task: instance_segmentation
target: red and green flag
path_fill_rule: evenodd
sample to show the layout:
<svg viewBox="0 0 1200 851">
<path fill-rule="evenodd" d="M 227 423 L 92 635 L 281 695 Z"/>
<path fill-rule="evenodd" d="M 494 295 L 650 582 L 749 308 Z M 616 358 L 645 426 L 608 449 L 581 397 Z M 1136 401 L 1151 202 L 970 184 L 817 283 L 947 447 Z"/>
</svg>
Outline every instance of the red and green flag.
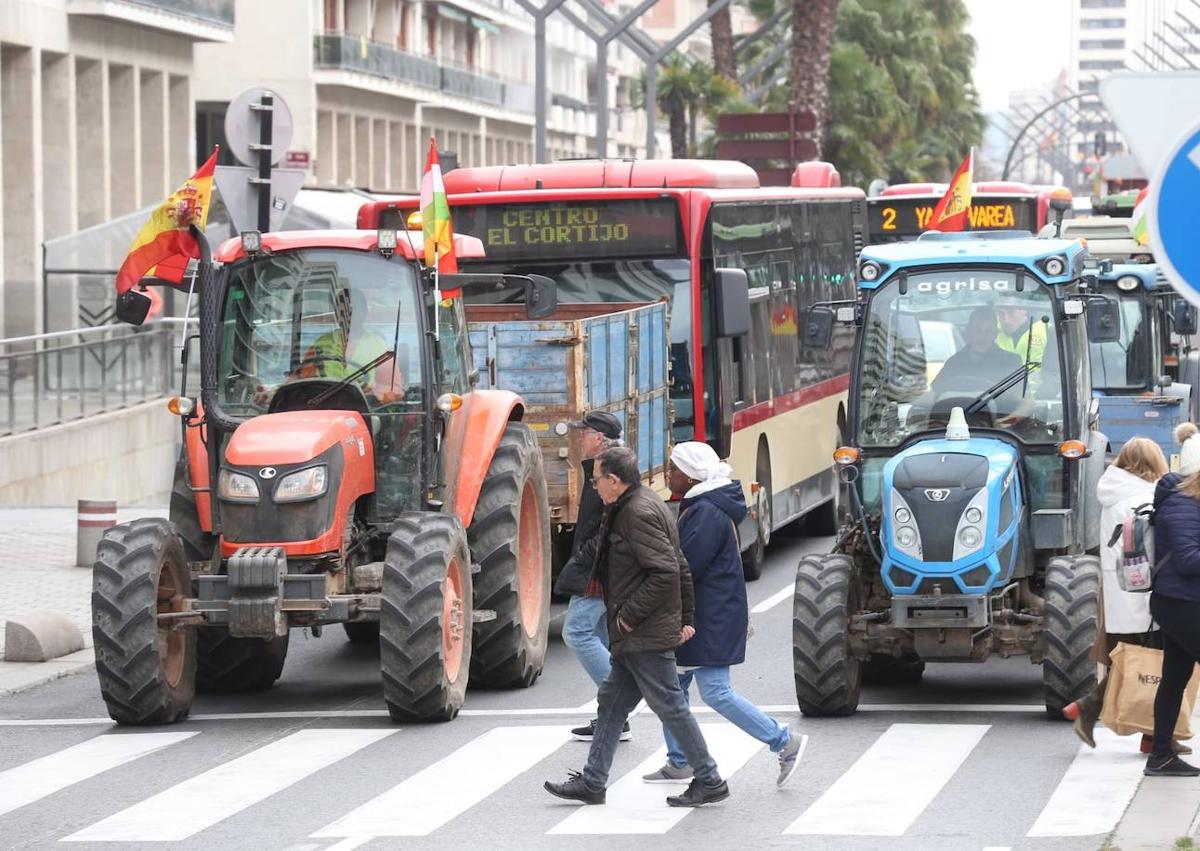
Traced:
<svg viewBox="0 0 1200 851">
<path fill-rule="evenodd" d="M 420 193 L 425 261 L 427 267 L 436 268 L 439 273 L 457 274 L 457 262 L 454 250 L 453 235 L 449 206 L 442 176 L 435 140 L 431 138 L 426 165 L 422 179 Z"/>
<path fill-rule="evenodd" d="M 1139 245 L 1149 245 L 1148 223 L 1147 219 L 1148 205 L 1146 201 L 1148 189 L 1143 187 L 1136 198 L 1135 204 L 1132 215 L 1133 235 Z"/>
</svg>

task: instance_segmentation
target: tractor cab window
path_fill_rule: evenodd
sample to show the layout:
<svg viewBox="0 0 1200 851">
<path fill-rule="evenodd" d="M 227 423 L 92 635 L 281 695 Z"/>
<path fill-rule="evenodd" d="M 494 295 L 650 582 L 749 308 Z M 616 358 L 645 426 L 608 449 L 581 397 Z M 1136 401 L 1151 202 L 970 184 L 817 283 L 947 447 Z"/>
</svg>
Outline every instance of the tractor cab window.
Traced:
<svg viewBox="0 0 1200 851">
<path fill-rule="evenodd" d="M 444 393 L 448 392 L 464 394 L 470 391 L 471 387 L 469 375 L 472 368 L 466 319 L 461 298 L 444 299 L 437 312 L 437 320 L 440 338 L 439 346 L 440 350 L 441 384 L 439 392 Z"/>
<path fill-rule="evenodd" d="M 969 426 L 1007 431 L 1027 443 L 1054 443 L 1063 439 L 1064 398 L 1052 297 L 1048 290 L 1027 275 L 1018 289 L 1017 271 L 980 268 L 909 273 L 882 286 L 870 301 L 862 333 L 858 406 L 858 440 L 864 447 L 894 447 L 916 433 L 946 429 L 953 407 L 963 408 Z"/>
<path fill-rule="evenodd" d="M 1151 354 L 1150 323 L 1146 314 L 1149 308 L 1148 299 L 1139 292 L 1126 294 L 1113 291 L 1104 294 L 1117 298 L 1120 318 L 1120 339 L 1102 343 L 1091 342 L 1090 347 L 1093 387 L 1102 390 L 1146 389 L 1157 376 L 1151 374 Z"/>
<path fill-rule="evenodd" d="M 415 276 L 410 266 L 365 252 L 317 249 L 281 253 L 244 263 L 231 270 L 224 310 L 220 362 L 222 408 L 235 417 L 247 417 L 267 412 L 280 386 L 300 383 L 350 380 L 350 384 L 362 391 L 367 411 L 423 408 L 422 369 Z"/>
</svg>

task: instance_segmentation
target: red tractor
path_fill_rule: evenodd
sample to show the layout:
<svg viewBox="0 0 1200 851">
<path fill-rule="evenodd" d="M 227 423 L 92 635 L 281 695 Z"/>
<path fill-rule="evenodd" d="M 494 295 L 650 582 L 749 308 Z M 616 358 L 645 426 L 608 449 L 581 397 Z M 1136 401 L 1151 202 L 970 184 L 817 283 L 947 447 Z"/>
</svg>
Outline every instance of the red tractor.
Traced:
<svg viewBox="0 0 1200 851">
<path fill-rule="evenodd" d="M 463 705 L 466 686 L 530 687 L 542 672 L 547 645 L 550 596 L 550 530 L 542 458 L 519 397 L 507 391 L 475 390 L 462 298 L 444 298 L 405 231 L 248 233 L 219 245 L 214 264 L 202 235 L 199 274 L 200 401 L 181 396 L 171 404 L 182 420 L 183 447 L 175 473 L 169 520 L 141 519 L 111 528 L 98 547 L 92 600 L 96 663 L 102 695 L 115 722 L 132 725 L 173 723 L 187 716 L 195 694 L 269 688 L 281 674 L 291 629 L 342 624 L 350 641 L 379 643 L 385 702 L 396 720 L 450 720 Z M 524 285 L 531 317 L 554 311 L 554 286 L 544 279 L 442 274 L 441 289 Z M 140 324 L 150 299 L 136 289 L 118 298 L 119 317 Z M 460 257 L 483 256 L 479 240 L 461 236 L 454 242 Z"/>
</svg>

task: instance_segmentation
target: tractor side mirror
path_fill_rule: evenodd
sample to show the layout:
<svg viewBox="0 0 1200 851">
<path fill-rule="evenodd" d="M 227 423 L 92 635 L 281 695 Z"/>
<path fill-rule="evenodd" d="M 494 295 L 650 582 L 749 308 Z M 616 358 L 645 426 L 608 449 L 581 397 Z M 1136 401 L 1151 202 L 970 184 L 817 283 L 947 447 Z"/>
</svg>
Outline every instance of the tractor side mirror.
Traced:
<svg viewBox="0 0 1200 851">
<path fill-rule="evenodd" d="M 557 308 L 557 292 L 556 283 L 549 277 L 536 274 L 529 274 L 524 276 L 525 282 L 525 301 L 527 318 L 531 320 L 538 320 L 546 318 L 554 314 Z"/>
<path fill-rule="evenodd" d="M 744 336 L 750 332 L 750 303 L 748 278 L 744 270 L 733 268 L 717 268 L 715 282 L 716 332 L 718 337 L 728 338 Z"/>
<path fill-rule="evenodd" d="M 835 312 L 829 307 L 815 307 L 805 311 L 802 318 L 801 333 L 801 345 L 806 348 L 825 350 L 829 348 L 831 344 Z"/>
<path fill-rule="evenodd" d="M 1195 306 L 1181 298 L 1177 298 L 1174 302 L 1172 309 L 1172 331 L 1181 336 L 1190 336 L 1197 333 L 1198 319 L 1197 310 Z"/>
<path fill-rule="evenodd" d="M 115 309 L 116 318 L 120 321 L 129 324 L 139 326 L 143 324 L 152 305 L 152 299 L 144 293 L 131 289 L 119 295 L 116 300 Z"/>
<path fill-rule="evenodd" d="M 1120 338 L 1120 319 L 1119 308 L 1116 300 L 1107 298 L 1088 298 L 1086 307 L 1087 326 L 1089 341 L 1095 343 L 1117 342 Z"/>
</svg>

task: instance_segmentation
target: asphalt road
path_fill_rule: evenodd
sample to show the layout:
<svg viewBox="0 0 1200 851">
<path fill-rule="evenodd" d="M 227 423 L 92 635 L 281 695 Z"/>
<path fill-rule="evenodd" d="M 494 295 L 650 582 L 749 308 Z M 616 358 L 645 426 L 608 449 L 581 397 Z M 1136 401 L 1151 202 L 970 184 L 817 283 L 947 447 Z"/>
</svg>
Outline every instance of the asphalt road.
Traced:
<svg viewBox="0 0 1200 851">
<path fill-rule="evenodd" d="M 729 801 L 699 810 L 672 810 L 662 801 L 675 787 L 643 785 L 637 777 L 662 762 L 660 727 L 648 712 L 632 719 L 633 741 L 620 746 L 606 807 L 581 808 L 546 795 L 540 784 L 582 767 L 588 746 L 570 741 L 567 730 L 590 718 L 595 689 L 561 643 L 553 641 L 545 673 L 533 689 L 469 693 L 465 711 L 451 724 L 395 727 L 386 717 L 378 683 L 377 652 L 347 643 L 338 627 L 317 638 L 294 633 L 283 678 L 269 693 L 197 700 L 188 722 L 167 728 L 122 731 L 109 723 L 90 671 L 0 700 L 0 848 L 97 847 L 287 850 L 627 847 L 632 840 L 648 848 L 951 849 L 1097 849 L 1141 779 L 1135 736 L 1083 754 L 1068 725 L 1048 721 L 1041 708 L 1040 669 L 1019 658 L 980 665 L 931 665 L 919 686 L 865 689 L 862 711 L 846 719 L 804 719 L 796 709 L 790 668 L 790 587 L 799 554 L 828 547 L 829 539 L 778 538 L 761 579 L 749 587 L 755 628 L 746 663 L 734 670 L 734 686 L 808 739 L 800 770 L 788 788 L 776 789 L 774 755 L 709 712 L 698 714 L 732 791 Z"/>
</svg>

